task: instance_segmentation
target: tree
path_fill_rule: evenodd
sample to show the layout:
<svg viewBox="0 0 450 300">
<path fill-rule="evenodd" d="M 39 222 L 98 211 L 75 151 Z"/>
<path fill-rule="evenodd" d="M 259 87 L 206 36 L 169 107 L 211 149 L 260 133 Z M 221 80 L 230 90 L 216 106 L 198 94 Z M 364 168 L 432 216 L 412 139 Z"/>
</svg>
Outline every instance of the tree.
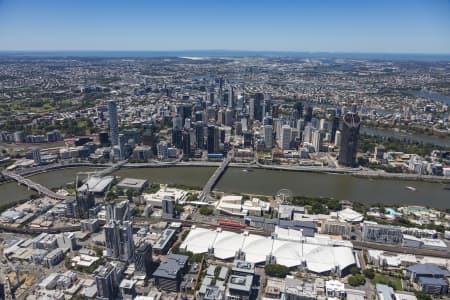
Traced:
<svg viewBox="0 0 450 300">
<path fill-rule="evenodd" d="M 353 275 L 348 278 L 348 284 L 350 284 L 352 286 L 360 286 L 365 284 L 365 279 L 363 275 L 359 274 L 355 275 Z"/>
<path fill-rule="evenodd" d="M 199 209 L 199 213 L 203 215 L 210 215 L 212 214 L 214 210 L 211 208 L 207 206 L 203 206 Z"/>
<path fill-rule="evenodd" d="M 360 274 L 360 270 L 355 266 L 354 266 L 350 268 L 350 272 L 352 275 L 356 275 Z"/>
<path fill-rule="evenodd" d="M 183 213 L 185 211 L 183 206 L 178 204 L 175 206 L 175 211 L 178 213 Z"/>
<path fill-rule="evenodd" d="M 103 251 L 100 247 L 96 246 L 94 246 L 93 249 L 97 257 L 103 257 Z"/>
<path fill-rule="evenodd" d="M 417 298 L 417 300 L 432 300 L 433 298 L 431 296 L 424 292 L 420 291 L 416 291 L 415 294 L 415 295 Z"/>
<path fill-rule="evenodd" d="M 363 272 L 364 276 L 365 276 L 369 279 L 373 279 L 375 276 L 375 271 L 372 269 L 365 269 Z"/>
<path fill-rule="evenodd" d="M 281 278 L 285 278 L 286 276 L 289 272 L 289 268 L 283 265 L 275 264 L 267 264 L 265 267 L 265 274 L 269 276 L 277 277 Z"/>
<path fill-rule="evenodd" d="M 133 199 L 133 191 L 128 189 L 126 192 L 127 199 L 130 201 L 134 200 Z"/>
</svg>

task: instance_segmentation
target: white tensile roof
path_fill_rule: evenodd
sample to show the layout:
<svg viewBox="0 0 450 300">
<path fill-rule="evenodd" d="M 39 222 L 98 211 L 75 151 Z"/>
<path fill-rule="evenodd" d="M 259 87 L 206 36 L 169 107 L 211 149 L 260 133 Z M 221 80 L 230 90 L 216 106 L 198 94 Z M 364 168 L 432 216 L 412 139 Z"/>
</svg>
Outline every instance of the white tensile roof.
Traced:
<svg viewBox="0 0 450 300">
<path fill-rule="evenodd" d="M 350 242 L 340 243 L 330 240 L 314 238 L 298 239 L 299 235 L 292 232 L 287 235 L 294 238 L 290 240 L 285 238 L 281 239 L 245 233 L 241 234 L 228 231 L 206 229 L 202 228 L 193 228 L 189 233 L 181 245 L 181 248 L 194 253 L 207 253 L 209 248 L 214 248 L 214 256 L 219 259 L 229 259 L 234 257 L 236 253 L 240 250 L 245 254 L 245 260 L 252 263 L 261 263 L 265 262 L 268 255 L 274 256 L 277 263 L 290 267 L 294 267 L 306 262 L 306 266 L 311 272 L 322 273 L 335 270 L 337 266 L 341 270 L 356 263 L 352 250 L 352 245 Z M 278 233 L 288 233 L 284 231 L 278 230 Z"/>
<path fill-rule="evenodd" d="M 242 235 L 233 232 L 227 231 L 223 231 L 218 233 L 214 243 L 214 256 L 220 259 L 227 259 L 232 258 L 235 256 L 237 249 L 239 249 L 243 242 L 245 237 Z"/>
<path fill-rule="evenodd" d="M 217 232 L 208 229 L 200 228 L 196 228 L 191 230 L 186 238 L 181 245 L 181 248 L 185 249 L 196 254 L 199 253 L 207 253 L 210 245 L 214 242 Z"/>
<path fill-rule="evenodd" d="M 256 263 L 260 263 L 265 261 L 267 256 L 271 253 L 273 240 L 269 237 L 262 236 L 250 234 L 246 238 L 242 250 L 245 254 L 245 260 L 249 262 Z"/>
</svg>

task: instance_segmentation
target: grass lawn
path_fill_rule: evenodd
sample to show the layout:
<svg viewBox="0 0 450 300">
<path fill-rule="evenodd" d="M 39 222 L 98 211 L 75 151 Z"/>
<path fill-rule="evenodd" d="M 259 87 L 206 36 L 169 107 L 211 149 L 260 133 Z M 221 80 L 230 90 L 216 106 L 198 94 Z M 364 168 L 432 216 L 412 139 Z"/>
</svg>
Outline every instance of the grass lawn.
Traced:
<svg viewBox="0 0 450 300">
<path fill-rule="evenodd" d="M 371 280 L 372 284 L 375 285 L 378 283 L 385 284 L 390 286 L 396 290 L 402 290 L 402 287 L 400 279 L 398 278 L 385 275 L 384 275 L 377 273 L 374 278 L 374 279 Z"/>
</svg>

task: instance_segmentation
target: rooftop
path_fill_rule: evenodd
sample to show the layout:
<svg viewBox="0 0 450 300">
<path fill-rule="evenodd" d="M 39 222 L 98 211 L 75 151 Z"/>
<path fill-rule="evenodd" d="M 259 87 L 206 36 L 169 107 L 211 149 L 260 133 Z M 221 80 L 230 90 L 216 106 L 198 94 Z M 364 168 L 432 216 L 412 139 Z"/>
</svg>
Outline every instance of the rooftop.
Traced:
<svg viewBox="0 0 450 300">
<path fill-rule="evenodd" d="M 408 267 L 406 270 L 410 272 L 415 273 L 419 275 L 429 275 L 435 277 L 445 277 L 450 276 L 450 273 L 446 270 L 439 267 L 438 265 L 430 263 L 426 263 L 422 264 L 418 264 Z"/>
<path fill-rule="evenodd" d="M 179 273 L 186 264 L 189 258 L 188 256 L 173 254 L 172 254 L 168 256 L 167 261 L 161 263 L 159 267 L 157 269 L 153 274 L 154 277 L 161 277 L 169 279 L 175 279 L 177 278 Z"/>
<path fill-rule="evenodd" d="M 444 286 L 448 286 L 448 282 L 442 278 L 424 277 L 419 277 L 418 282 L 422 285 L 435 285 Z"/>
<path fill-rule="evenodd" d="M 169 241 L 170 241 L 176 232 L 174 229 L 165 229 L 161 234 L 161 236 L 159 240 L 154 244 L 154 249 L 159 250 L 164 249 Z"/>
<path fill-rule="evenodd" d="M 118 183 L 118 187 L 125 188 L 142 189 L 147 184 L 148 180 L 144 179 L 124 178 L 126 179 L 124 179 Z"/>
<path fill-rule="evenodd" d="M 105 192 L 108 187 L 112 182 L 115 178 L 112 176 L 106 176 L 102 177 L 96 176 L 90 176 L 86 183 L 81 186 L 78 190 L 80 192 L 88 190 L 95 193 L 101 193 Z"/>
<path fill-rule="evenodd" d="M 231 275 L 229 280 L 228 283 L 228 288 L 230 289 L 248 292 L 250 292 L 253 280 L 253 276 L 251 275 L 246 275 L 242 276 L 238 275 Z"/>
</svg>

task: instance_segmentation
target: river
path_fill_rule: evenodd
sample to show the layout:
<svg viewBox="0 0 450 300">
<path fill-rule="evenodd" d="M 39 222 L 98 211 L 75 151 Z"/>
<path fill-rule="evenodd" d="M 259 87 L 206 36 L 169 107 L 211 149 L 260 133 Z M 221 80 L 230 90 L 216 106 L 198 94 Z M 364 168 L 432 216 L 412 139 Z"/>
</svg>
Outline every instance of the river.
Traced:
<svg viewBox="0 0 450 300">
<path fill-rule="evenodd" d="M 439 102 L 445 104 L 450 105 L 450 97 L 438 93 L 426 91 L 409 91 L 409 93 L 415 96 L 424 98 L 429 99 L 435 102 Z"/>
<path fill-rule="evenodd" d="M 215 190 L 227 192 L 247 193 L 273 195 L 280 189 L 285 188 L 292 190 L 294 195 L 319 196 L 369 203 L 400 204 L 408 204 L 427 205 L 438 208 L 450 208 L 450 190 L 444 190 L 444 184 L 416 181 L 407 181 L 395 179 L 377 179 L 359 178 L 348 175 L 337 175 L 331 174 L 265 170 L 258 169 L 251 172 L 244 172 L 238 168 L 229 168 L 217 184 Z M 216 169 L 211 167 L 169 167 L 167 168 L 155 168 L 121 169 L 113 174 L 117 176 L 149 179 L 151 182 L 179 184 L 202 187 Z M 32 176 L 31 179 L 52 188 L 61 186 L 68 182 L 73 182 L 77 172 L 92 170 L 85 168 L 74 168 L 54 171 Z M 11 202 L 23 199 L 29 196 L 27 189 L 14 183 L 0 185 L 0 201 L 5 202 Z M 413 186 L 418 189 L 414 192 L 408 191 L 405 186 Z"/>
<path fill-rule="evenodd" d="M 383 129 L 368 127 L 361 127 L 360 133 L 373 136 L 388 137 L 396 139 L 402 141 L 415 142 L 427 144 L 431 144 L 440 146 L 445 147 L 450 147 L 450 138 L 419 134 L 410 134 L 390 129 Z"/>
</svg>

